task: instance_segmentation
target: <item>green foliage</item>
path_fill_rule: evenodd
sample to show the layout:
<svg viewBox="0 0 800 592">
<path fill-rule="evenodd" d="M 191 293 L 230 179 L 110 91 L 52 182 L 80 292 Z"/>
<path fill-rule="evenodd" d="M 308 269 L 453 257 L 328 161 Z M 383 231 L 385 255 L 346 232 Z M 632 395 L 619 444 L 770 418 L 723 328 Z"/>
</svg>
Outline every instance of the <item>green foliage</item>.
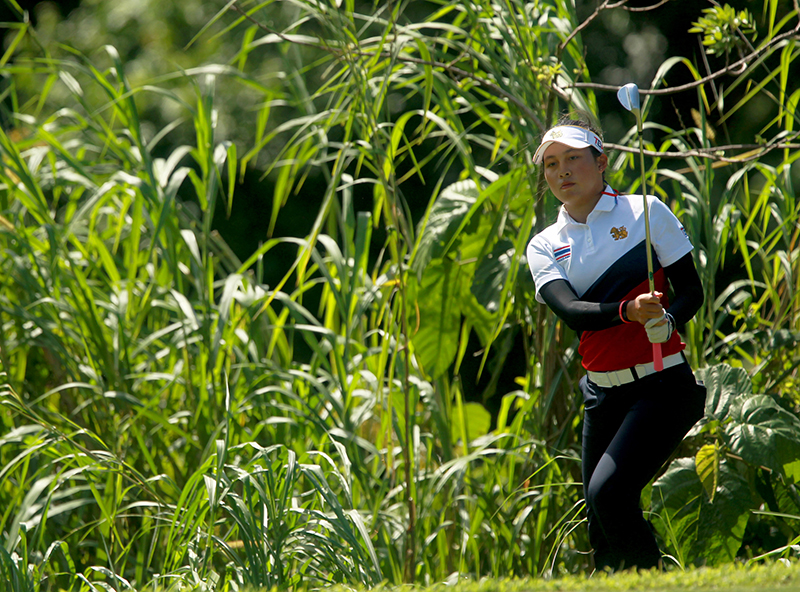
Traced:
<svg viewBox="0 0 800 592">
<path fill-rule="evenodd" d="M 700 441 L 700 447 L 694 458 L 678 458 L 654 484 L 652 494 L 655 524 L 672 548 L 673 555 L 680 564 L 718 565 L 731 562 L 738 554 L 752 511 L 764 506 L 785 518 L 784 528 L 789 532 L 799 507 L 797 466 L 800 455 L 800 421 L 796 415 L 785 410 L 770 396 L 753 394 L 749 378 L 743 369 L 718 364 L 702 373 L 708 392 L 705 417 L 694 427 L 690 436 Z"/>
<path fill-rule="evenodd" d="M 0 415 L 0 574 L 18 590 L 218 589 L 422 583 L 489 576 L 559 576 L 590 571 L 577 457 L 580 371 L 575 335 L 535 301 L 523 255 L 530 233 L 547 225 L 557 205 L 531 163 L 532 147 L 561 109 L 597 111 L 572 2 L 556 1 L 362 5 L 354 2 L 232 3 L 153 3 L 88 3 L 61 24 L 47 7 L 35 29 L 22 17 L 2 64 L 4 125 L 0 135 L 0 273 L 0 362 L 6 373 Z M 708 415 L 685 445 L 696 449 L 655 483 L 651 497 L 659 529 L 680 565 L 731 562 L 756 522 L 787 531 L 800 510 L 795 489 L 798 461 L 795 333 L 797 329 L 797 208 L 790 171 L 799 154 L 792 144 L 762 160 L 729 159 L 716 169 L 706 160 L 716 152 L 707 119 L 724 121 L 765 88 L 780 101 L 761 133 L 778 139 L 793 131 L 797 93 L 788 74 L 798 54 L 792 43 L 770 44 L 786 25 L 772 14 L 759 63 L 747 64 L 713 104 L 699 86 L 697 128 L 665 131 L 661 149 L 685 152 L 680 170 L 655 157 L 650 172 L 668 179 L 657 188 L 685 222 L 710 299 L 686 332 L 695 366 L 707 366 Z M 242 261 L 214 228 L 242 195 L 252 174 L 267 181 L 265 237 Z M 272 236 L 297 201 L 309 224 L 302 237 Z M 61 46 L 66 30 L 82 19 L 104 35 Z M 160 57 L 169 37 L 153 33 L 170 21 L 182 23 L 182 41 Z M 487 384 L 480 393 L 462 371 L 469 357 L 477 358 Z M 792 555 L 793 534 L 778 546 L 755 545 L 747 552 Z M 672 59 L 658 72 L 656 86 L 679 64 L 701 78 L 694 64 Z M 514 354 L 520 355 L 510 393 L 500 388 Z M 753 85 L 758 64 L 776 58 L 780 64 Z M 502 402 L 493 418 L 481 403 L 493 396 Z M 632 161 L 623 152 L 615 161 L 619 179 Z M 314 211 L 304 187 L 321 187 Z M 278 281 L 265 280 L 265 267 L 279 268 Z M 139 52 L 127 34 L 146 37 Z M 731 268 L 742 268 L 742 276 L 725 283 Z"/>
<path fill-rule="evenodd" d="M 263 449 L 253 442 L 228 451 L 225 456 L 243 451 L 249 458 L 252 451 L 257 453 L 246 466 L 224 466 L 222 474 L 206 477 L 200 487 L 206 490 L 210 504 L 223 510 L 237 527 L 239 541 L 214 536 L 221 551 L 232 561 L 238 580 L 247 586 L 273 588 L 294 587 L 302 583 L 304 573 L 338 573 L 342 581 L 373 585 L 382 580 L 379 563 L 362 515 L 351 507 L 343 507 L 341 501 L 352 505 L 350 476 L 340 473 L 334 460 L 323 452 L 311 456 L 321 459 L 322 464 L 298 463 L 295 453 L 278 445 Z M 224 442 L 218 442 L 218 451 L 224 450 Z M 339 454 L 346 456 L 344 448 L 339 446 Z M 345 500 L 338 495 L 341 487 Z M 329 477 L 336 483 L 332 488 Z"/>
<path fill-rule="evenodd" d="M 674 557 L 680 565 L 695 564 L 719 565 L 732 562 L 736 557 L 744 534 L 750 511 L 754 506 L 747 481 L 739 474 L 736 468 L 723 463 L 718 467 L 714 499 L 710 499 L 698 474 L 698 468 L 693 459 L 680 459 L 673 462 L 668 470 L 653 486 L 653 511 L 657 517 L 656 523 L 659 529 L 674 546 Z"/>
<path fill-rule="evenodd" d="M 688 31 L 703 34 L 703 45 L 707 47 L 708 53 L 712 55 L 728 54 L 734 49 L 741 49 L 748 44 L 747 36 L 752 35 L 750 42 L 755 42 L 757 35 L 757 31 L 754 20 L 747 9 L 738 11 L 727 4 L 703 9 L 705 16 L 700 18 Z"/>
</svg>

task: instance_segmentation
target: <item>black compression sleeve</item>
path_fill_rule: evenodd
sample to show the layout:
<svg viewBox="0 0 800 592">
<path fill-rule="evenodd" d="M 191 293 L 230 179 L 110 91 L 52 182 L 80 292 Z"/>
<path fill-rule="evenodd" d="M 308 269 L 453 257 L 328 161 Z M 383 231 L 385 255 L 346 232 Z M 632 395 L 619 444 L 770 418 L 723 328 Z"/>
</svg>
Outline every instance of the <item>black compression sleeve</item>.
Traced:
<svg viewBox="0 0 800 592">
<path fill-rule="evenodd" d="M 664 269 L 666 274 L 673 289 L 674 296 L 667 312 L 673 316 L 677 326 L 682 326 L 692 318 L 702 305 L 704 298 L 703 286 L 695 268 L 691 252 Z"/>
<path fill-rule="evenodd" d="M 546 284 L 538 291 L 548 307 L 572 329 L 576 331 L 593 330 L 602 330 L 622 323 L 619 317 L 619 302 L 613 303 L 597 303 L 580 300 L 568 282 L 560 279 Z"/>
<path fill-rule="evenodd" d="M 543 286 L 539 292 L 548 307 L 572 329 L 578 331 L 607 329 L 622 322 L 619 316 L 619 302 L 603 303 L 588 302 L 580 299 L 566 280 L 554 280 Z M 691 319 L 702 304 L 704 295 L 701 282 L 694 266 L 691 252 L 668 267 L 663 268 L 674 291 L 673 299 L 668 310 L 679 327 Z"/>
</svg>

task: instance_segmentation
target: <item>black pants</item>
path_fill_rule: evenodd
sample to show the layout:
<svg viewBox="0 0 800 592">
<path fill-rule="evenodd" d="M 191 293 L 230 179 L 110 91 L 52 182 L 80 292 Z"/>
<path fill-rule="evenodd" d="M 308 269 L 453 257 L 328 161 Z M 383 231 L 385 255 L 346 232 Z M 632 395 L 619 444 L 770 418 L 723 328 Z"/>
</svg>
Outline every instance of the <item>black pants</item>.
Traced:
<svg viewBox="0 0 800 592">
<path fill-rule="evenodd" d="M 588 515 L 589 536 L 593 549 L 596 569 L 617 569 L 635 567 L 647 569 L 657 566 L 661 556 L 654 535 L 640 508 L 640 493 L 668 459 L 687 432 L 704 414 L 705 388 L 697 383 L 689 366 L 684 363 L 628 384 L 611 388 L 602 388 L 583 377 L 580 382 L 585 404 L 582 450 L 582 475 Z"/>
</svg>

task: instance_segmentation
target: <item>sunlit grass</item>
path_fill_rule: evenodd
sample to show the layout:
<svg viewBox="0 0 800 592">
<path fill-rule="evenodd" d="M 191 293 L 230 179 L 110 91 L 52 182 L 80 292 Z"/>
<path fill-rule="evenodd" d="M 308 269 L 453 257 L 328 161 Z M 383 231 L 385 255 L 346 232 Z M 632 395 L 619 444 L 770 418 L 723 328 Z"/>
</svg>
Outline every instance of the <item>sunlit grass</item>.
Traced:
<svg viewBox="0 0 800 592">
<path fill-rule="evenodd" d="M 601 592 L 632 591 L 673 592 L 681 591 L 694 592 L 717 591 L 745 592 L 795 590 L 800 589 L 800 565 L 796 562 L 775 562 L 745 567 L 740 564 L 714 568 L 699 568 L 684 572 L 677 570 L 661 573 L 655 571 L 643 572 L 626 572 L 609 575 L 605 573 L 559 577 L 548 581 L 540 579 L 485 579 L 481 581 L 459 581 L 454 579 L 446 584 L 442 583 L 420 589 L 432 592 L 442 592 L 452 590 L 456 592 Z M 391 586 L 382 586 L 374 589 L 390 592 L 399 588 Z M 333 592 L 343 591 L 345 587 L 332 587 Z"/>
</svg>

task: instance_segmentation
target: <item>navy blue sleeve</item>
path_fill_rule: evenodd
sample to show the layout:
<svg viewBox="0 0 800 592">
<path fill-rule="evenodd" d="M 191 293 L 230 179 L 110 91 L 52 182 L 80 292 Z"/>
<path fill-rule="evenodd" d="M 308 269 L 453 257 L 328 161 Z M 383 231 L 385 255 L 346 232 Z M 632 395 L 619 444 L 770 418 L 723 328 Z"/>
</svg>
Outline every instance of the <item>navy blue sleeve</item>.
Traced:
<svg viewBox="0 0 800 592">
<path fill-rule="evenodd" d="M 548 307 L 572 329 L 579 332 L 589 330 L 593 331 L 605 329 L 622 323 L 619 314 L 620 302 L 602 303 L 589 302 L 580 299 L 566 280 L 553 280 L 542 287 L 539 292 Z M 702 286 L 690 252 L 664 270 L 673 289 L 673 299 L 667 311 L 673 316 L 677 325 L 681 326 L 690 320 L 701 306 L 704 298 Z"/>
<path fill-rule="evenodd" d="M 539 292 L 548 307 L 572 329 L 579 332 L 587 330 L 602 330 L 623 323 L 619 317 L 619 302 L 613 303 L 597 303 L 580 300 L 567 280 L 554 280 L 543 286 Z"/>
<path fill-rule="evenodd" d="M 663 268 L 672 287 L 674 295 L 667 312 L 675 319 L 676 325 L 680 327 L 689 321 L 696 313 L 702 305 L 704 300 L 704 292 L 690 252 L 671 265 Z"/>
</svg>

